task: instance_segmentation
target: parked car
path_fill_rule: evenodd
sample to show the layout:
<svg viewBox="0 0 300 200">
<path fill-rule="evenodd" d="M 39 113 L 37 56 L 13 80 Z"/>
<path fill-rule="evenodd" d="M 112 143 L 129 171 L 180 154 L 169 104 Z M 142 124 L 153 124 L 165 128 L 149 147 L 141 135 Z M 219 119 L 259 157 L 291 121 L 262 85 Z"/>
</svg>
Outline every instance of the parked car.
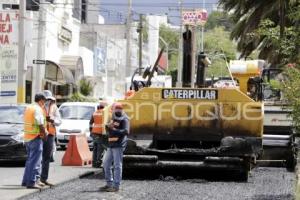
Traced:
<svg viewBox="0 0 300 200">
<path fill-rule="evenodd" d="M 60 105 L 59 109 L 59 113 L 60 111 L 62 121 L 61 125 L 57 127 L 57 145 L 64 149 L 66 148 L 69 141 L 69 138 L 71 134 L 84 134 L 87 136 L 87 140 L 90 147 L 92 147 L 92 138 L 90 137 L 89 124 L 89 119 L 90 121 L 92 115 L 96 109 L 98 104 L 97 103 L 85 102 L 67 102 Z"/>
<path fill-rule="evenodd" d="M 2 104 L 0 107 L 0 161 L 25 161 L 27 157 L 25 144 L 23 139 L 24 133 L 23 119 L 24 111 L 27 105 L 18 105 Z"/>
</svg>

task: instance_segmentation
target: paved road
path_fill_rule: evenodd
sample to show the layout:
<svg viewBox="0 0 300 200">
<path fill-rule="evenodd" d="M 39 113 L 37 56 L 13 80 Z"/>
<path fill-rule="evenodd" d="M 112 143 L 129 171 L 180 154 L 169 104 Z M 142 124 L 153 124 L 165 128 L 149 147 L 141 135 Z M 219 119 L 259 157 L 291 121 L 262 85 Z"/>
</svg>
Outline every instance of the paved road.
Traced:
<svg viewBox="0 0 300 200">
<path fill-rule="evenodd" d="M 26 189 L 25 187 L 21 187 L 21 183 L 24 170 L 24 165 L 20 164 L 16 165 L 14 164 L 6 165 L 0 164 L 0 199 L 5 200 L 16 199 L 23 196 L 37 191 L 38 190 Z M 58 151 L 55 156 L 55 163 L 51 163 L 50 170 L 49 181 L 56 184 L 62 183 L 70 180 L 77 179 L 80 175 L 91 172 L 95 171 L 95 169 L 90 166 L 80 166 L 76 167 L 68 166 L 61 166 L 61 162 L 64 152 L 65 151 Z"/>
<path fill-rule="evenodd" d="M 172 177 L 166 177 L 158 179 L 139 180 L 135 179 L 128 179 L 123 181 L 121 190 L 117 193 L 101 192 L 97 189 L 105 184 L 101 174 L 95 176 L 66 183 L 55 188 L 44 191 L 40 193 L 25 197 L 23 200 L 46 200 L 50 199 L 67 200 L 71 199 L 86 200 L 88 199 L 93 200 L 109 200 L 126 199 L 139 200 L 141 199 L 150 200 L 154 199 L 159 200 L 189 200 L 194 199 L 221 200 L 225 199 L 236 200 L 248 199 L 263 200 L 290 200 L 294 198 L 295 174 L 288 172 L 283 168 L 258 168 L 253 171 L 247 183 L 231 181 L 213 180 L 206 180 L 199 178 L 195 179 L 191 179 L 183 177 L 175 179 Z"/>
</svg>

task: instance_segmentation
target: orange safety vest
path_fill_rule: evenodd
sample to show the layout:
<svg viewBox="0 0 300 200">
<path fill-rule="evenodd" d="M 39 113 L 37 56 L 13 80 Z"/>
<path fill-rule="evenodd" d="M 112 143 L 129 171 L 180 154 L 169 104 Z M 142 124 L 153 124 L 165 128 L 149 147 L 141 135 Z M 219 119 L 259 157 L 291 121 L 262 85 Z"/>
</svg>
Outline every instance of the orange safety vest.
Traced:
<svg viewBox="0 0 300 200">
<path fill-rule="evenodd" d="M 103 109 L 99 109 L 101 110 L 97 110 L 93 113 L 93 117 L 94 121 L 92 129 L 92 133 L 97 134 L 102 134 L 103 128 Z"/>
<path fill-rule="evenodd" d="M 53 124 L 49 122 L 47 122 L 47 127 L 46 127 L 49 134 L 54 136 L 56 133 L 56 129 L 54 125 L 55 124 Z M 52 110 L 51 109 L 53 108 L 53 104 L 49 104 L 48 111 L 47 113 L 46 111 L 46 116 L 49 116 L 49 114 Z"/>
<path fill-rule="evenodd" d="M 40 135 L 40 129 L 38 124 L 35 119 L 35 114 L 36 106 L 34 105 L 29 105 L 31 106 L 26 107 L 24 114 L 24 138 L 25 142 L 28 142 L 34 139 Z M 45 116 L 45 111 L 43 110 L 44 118 Z"/>
</svg>

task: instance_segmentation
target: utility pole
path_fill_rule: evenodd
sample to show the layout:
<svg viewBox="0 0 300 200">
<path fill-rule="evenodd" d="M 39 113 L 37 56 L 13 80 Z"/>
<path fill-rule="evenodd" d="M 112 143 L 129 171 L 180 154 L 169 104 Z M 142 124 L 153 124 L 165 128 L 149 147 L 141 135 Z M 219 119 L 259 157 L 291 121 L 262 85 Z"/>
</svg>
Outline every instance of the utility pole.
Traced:
<svg viewBox="0 0 300 200">
<path fill-rule="evenodd" d="M 25 30 L 25 21 L 26 5 L 26 1 L 24 0 L 25 1 L 20 1 L 19 6 L 19 24 L 18 29 L 19 27 L 18 40 L 18 77 L 17 75 L 18 80 L 17 85 L 18 85 L 17 92 L 17 102 L 20 103 L 25 103 L 25 88 L 26 70 L 27 66 L 25 64 L 25 38 L 24 34 Z"/>
<path fill-rule="evenodd" d="M 44 52 L 45 44 L 45 36 L 44 32 L 45 20 L 45 9 L 44 4 L 45 6 L 45 2 L 44 0 L 40 0 L 40 3 L 36 2 L 35 2 L 38 6 L 39 4 L 39 15 L 38 34 L 37 54 L 37 59 L 42 60 L 46 59 L 45 58 L 45 50 Z M 45 65 L 43 64 L 37 64 L 34 71 L 35 77 L 35 91 L 34 89 L 35 94 L 39 92 L 43 89 L 42 86 L 42 74 L 45 74 Z"/>
<path fill-rule="evenodd" d="M 132 4 L 132 0 L 128 0 L 128 8 L 127 25 L 127 35 L 126 33 L 127 38 L 126 57 L 126 77 L 129 76 L 130 76 L 131 72 L 131 16 Z"/>
<path fill-rule="evenodd" d="M 195 65 L 196 61 L 195 63 L 196 55 L 196 45 L 195 38 L 196 38 L 195 36 L 196 30 L 195 26 L 192 26 L 191 29 L 192 29 L 191 34 L 191 88 L 194 88 L 195 86 Z"/>
<path fill-rule="evenodd" d="M 139 75 L 143 74 L 142 73 L 142 57 L 143 53 L 142 55 L 143 49 L 142 51 L 143 41 L 143 16 L 141 13 L 139 17 L 140 17 L 140 18 L 138 30 L 139 34 Z"/>
<path fill-rule="evenodd" d="M 204 52 L 204 25 L 202 25 L 201 28 L 201 52 Z M 203 8 L 201 9 L 205 9 L 205 0 L 203 0 L 202 4 L 203 2 Z"/>
<path fill-rule="evenodd" d="M 180 26 L 179 37 L 178 54 L 178 59 L 177 76 L 177 81 L 176 86 L 178 87 L 182 87 L 182 69 L 183 65 L 182 58 L 182 34 L 183 30 L 182 17 L 182 0 L 179 0 L 180 12 Z"/>
</svg>

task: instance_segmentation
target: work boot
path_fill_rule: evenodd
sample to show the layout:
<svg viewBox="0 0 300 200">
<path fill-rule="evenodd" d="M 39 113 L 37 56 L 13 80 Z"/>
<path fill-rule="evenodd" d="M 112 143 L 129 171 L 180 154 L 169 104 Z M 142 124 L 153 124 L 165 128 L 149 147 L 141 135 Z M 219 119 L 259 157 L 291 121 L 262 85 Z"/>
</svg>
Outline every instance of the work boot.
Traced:
<svg viewBox="0 0 300 200">
<path fill-rule="evenodd" d="M 43 181 L 41 180 L 42 183 L 51 187 L 55 185 L 47 181 Z"/>
<path fill-rule="evenodd" d="M 119 188 L 114 187 L 110 187 L 106 189 L 106 192 L 118 192 L 119 190 Z"/>
<path fill-rule="evenodd" d="M 106 185 L 104 186 L 99 188 L 100 191 L 105 191 L 109 188 L 111 188 L 111 186 Z"/>
<path fill-rule="evenodd" d="M 39 187 L 44 187 L 46 185 L 44 183 L 39 180 L 36 182 L 36 185 L 41 186 Z"/>
</svg>

